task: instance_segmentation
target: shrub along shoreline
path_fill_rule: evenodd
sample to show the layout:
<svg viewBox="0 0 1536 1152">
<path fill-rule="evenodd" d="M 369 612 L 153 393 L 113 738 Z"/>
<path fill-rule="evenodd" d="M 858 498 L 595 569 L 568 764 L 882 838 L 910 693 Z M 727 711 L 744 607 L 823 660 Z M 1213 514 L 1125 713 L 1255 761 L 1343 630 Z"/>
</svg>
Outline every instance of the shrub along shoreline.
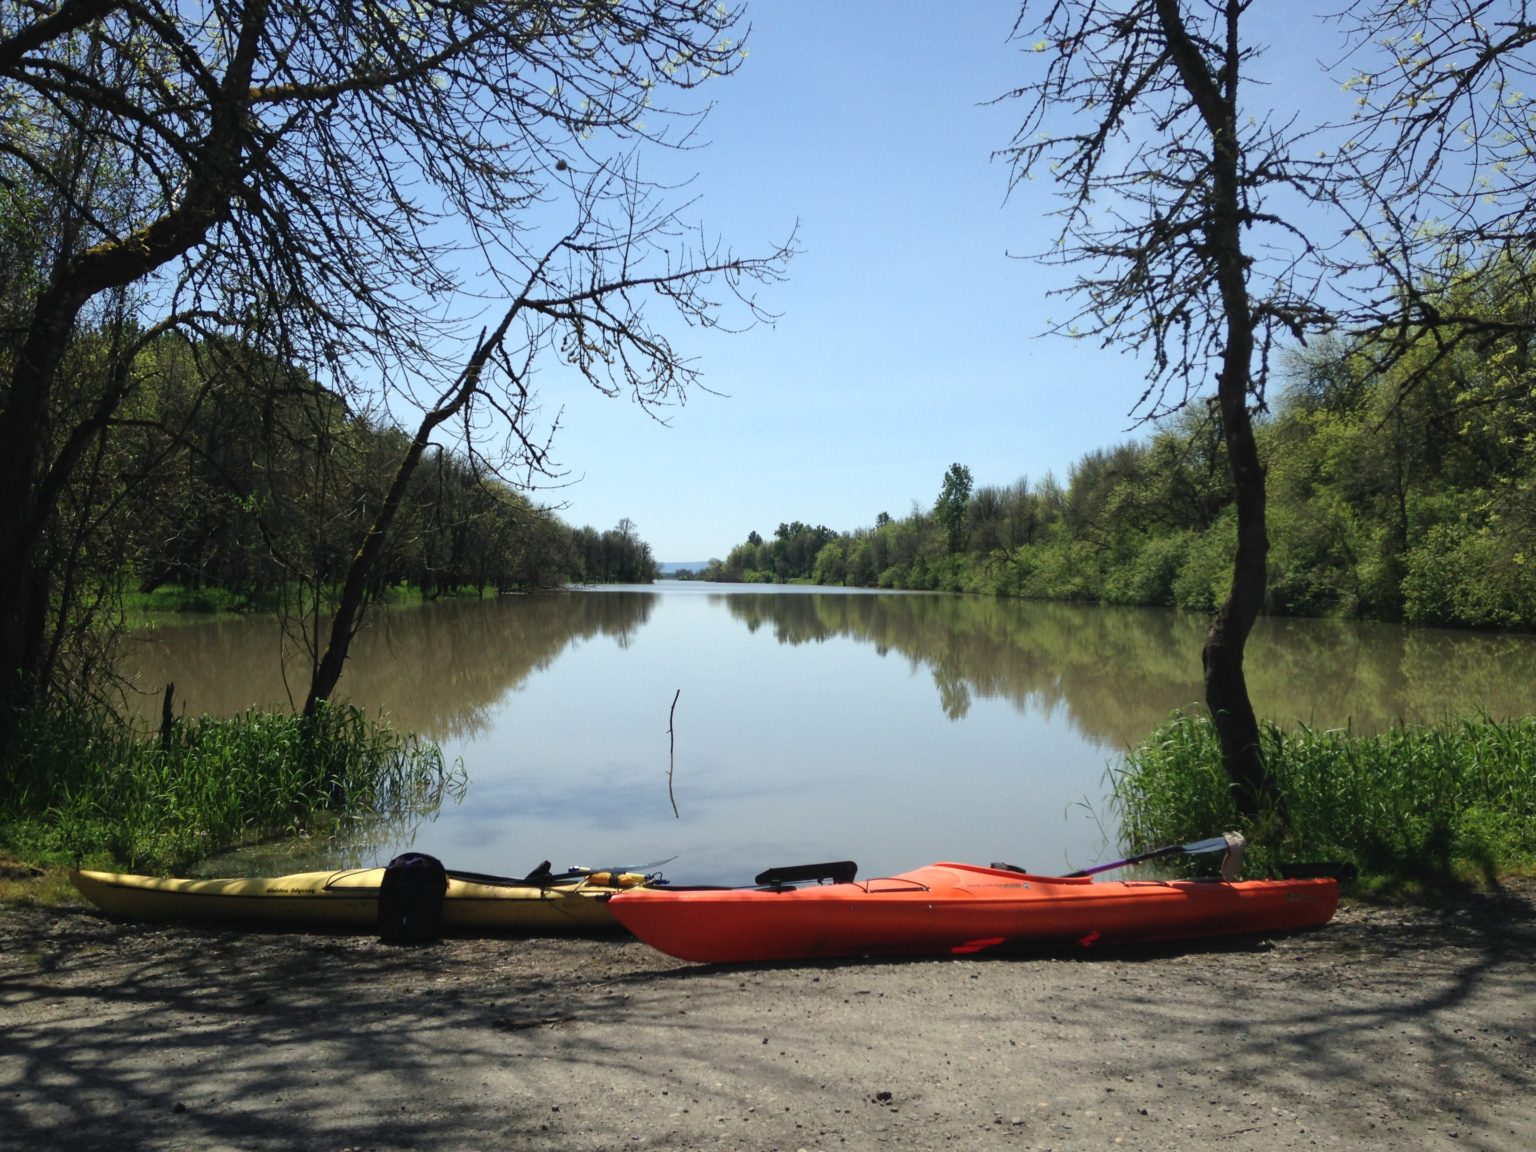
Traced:
<svg viewBox="0 0 1536 1152">
<path fill-rule="evenodd" d="M 465 785 L 461 765 L 446 766 L 436 745 L 344 706 L 324 708 L 313 718 L 252 712 L 226 719 L 175 720 L 163 733 L 139 732 L 105 714 L 56 711 L 28 716 L 0 787 L 0 853 L 29 865 L 109 867 L 172 873 L 254 841 L 299 839 L 327 829 L 335 845 L 365 843 L 382 825 L 425 818 Z M 1370 734 L 1263 725 L 1264 755 L 1284 808 L 1256 827 L 1238 817 L 1210 717 L 1200 712 L 1179 712 L 1127 754 L 1111 788 L 1128 853 L 1195 840 L 1229 829 L 1242 830 L 1252 842 L 1246 875 L 1261 875 L 1290 860 L 1352 862 L 1370 887 L 1472 881 L 1536 872 L 1536 715 L 1508 721 L 1479 716 Z"/>
<path fill-rule="evenodd" d="M 253 711 L 229 718 L 175 719 L 159 733 L 143 733 L 105 712 L 55 708 L 26 715 L 0 778 L 0 850 L 31 864 L 122 867 L 130 870 L 172 872 L 249 842 L 310 835 L 324 826 L 340 837 L 363 835 L 380 823 L 426 816 L 463 783 L 461 768 L 446 766 L 437 745 L 372 719 L 352 706 L 327 706 L 310 718 Z"/>
<path fill-rule="evenodd" d="M 1250 874 L 1285 861 L 1341 861 L 1355 864 L 1368 886 L 1484 880 L 1536 871 L 1536 715 L 1502 722 L 1484 715 L 1363 735 L 1344 730 L 1288 729 L 1268 722 L 1260 729 L 1265 762 L 1283 806 L 1256 827 L 1239 819 L 1222 765 L 1215 727 L 1207 713 L 1179 711 L 1130 752 L 1113 781 L 1113 793 L 1122 823 L 1122 837 L 1131 851 L 1188 841 L 1228 829 L 1242 830 L 1256 845 L 1248 863 Z"/>
</svg>

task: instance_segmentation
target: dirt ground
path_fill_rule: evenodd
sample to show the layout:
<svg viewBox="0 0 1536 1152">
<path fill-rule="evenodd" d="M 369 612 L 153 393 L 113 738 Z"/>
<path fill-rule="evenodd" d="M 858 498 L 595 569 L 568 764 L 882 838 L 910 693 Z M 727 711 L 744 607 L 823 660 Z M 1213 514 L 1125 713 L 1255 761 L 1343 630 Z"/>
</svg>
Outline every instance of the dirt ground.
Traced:
<svg viewBox="0 0 1536 1152">
<path fill-rule="evenodd" d="M 417 948 L 388 947 L 369 937 L 270 934 L 116 923 L 84 908 L 0 910 L 0 1145 L 7 1149 L 217 1150 L 732 1149 L 754 1150 L 1107 1149 L 1446 1149 L 1527 1152 L 1536 1147 L 1536 884 L 1525 882 L 1436 911 L 1351 905 L 1329 927 L 1302 935 L 1191 949 L 1031 957 L 739 967 L 687 966 L 631 940 L 455 939 Z"/>
</svg>

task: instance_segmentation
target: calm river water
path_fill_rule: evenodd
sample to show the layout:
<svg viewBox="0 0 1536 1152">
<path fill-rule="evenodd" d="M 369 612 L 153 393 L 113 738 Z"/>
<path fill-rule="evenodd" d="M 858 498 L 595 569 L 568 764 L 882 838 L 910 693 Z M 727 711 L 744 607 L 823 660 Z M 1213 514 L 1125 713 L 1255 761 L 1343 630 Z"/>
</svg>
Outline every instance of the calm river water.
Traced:
<svg viewBox="0 0 1536 1152">
<path fill-rule="evenodd" d="M 886 874 L 941 859 L 1011 862 L 1045 871 L 1076 868 L 1116 855 L 1116 823 L 1106 792 L 1121 753 L 1175 709 L 1198 702 L 1203 619 L 1188 614 L 934 595 L 664 582 L 649 588 L 608 588 L 393 610 L 359 636 L 341 688 L 357 703 L 438 741 L 449 759 L 462 761 L 468 786 L 433 816 L 321 859 L 292 857 L 294 866 L 382 861 L 405 847 L 437 854 L 452 867 L 519 875 L 545 858 L 557 865 L 632 866 L 674 857 L 663 869 L 675 882 L 744 883 L 766 866 L 854 858 L 862 875 Z M 1261 717 L 1366 730 L 1482 709 L 1497 717 L 1527 713 L 1536 676 L 1536 639 L 1318 621 L 1262 620 L 1248 648 L 1249 687 Z M 140 636 L 127 660 L 148 714 L 157 714 L 162 686 L 173 681 L 179 710 L 228 715 L 252 706 L 289 706 L 283 666 L 300 701 L 308 684 L 304 666 L 270 620 L 238 620 L 161 628 Z"/>
</svg>

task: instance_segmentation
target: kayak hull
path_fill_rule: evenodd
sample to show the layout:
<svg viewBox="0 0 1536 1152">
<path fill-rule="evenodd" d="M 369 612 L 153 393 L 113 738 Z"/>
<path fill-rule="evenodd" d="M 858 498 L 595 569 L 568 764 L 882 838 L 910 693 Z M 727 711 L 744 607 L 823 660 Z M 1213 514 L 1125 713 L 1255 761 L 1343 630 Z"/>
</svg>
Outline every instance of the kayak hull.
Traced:
<svg viewBox="0 0 1536 1152">
<path fill-rule="evenodd" d="M 321 931 L 372 931 L 378 927 L 378 895 L 383 867 L 306 873 L 264 878 L 180 879 L 81 870 L 70 874 L 74 885 L 101 910 L 125 918 L 161 921 L 206 921 L 258 926 L 297 927 Z M 463 879 L 450 872 L 442 916 L 443 931 L 528 933 L 616 931 L 619 926 L 606 905 L 616 887 L 587 882 L 583 877 L 547 886 L 491 877 Z"/>
<path fill-rule="evenodd" d="M 639 889 L 614 896 L 608 908 L 624 927 L 660 951 L 693 962 L 724 963 L 893 955 L 965 955 L 1007 949 L 1139 944 L 1241 934 L 1288 931 L 1326 924 L 1337 908 L 1337 882 L 1331 879 L 1235 881 L 1096 881 L 1091 878 L 1056 878 L 956 863 L 939 863 L 887 878 L 789 889 Z"/>
</svg>

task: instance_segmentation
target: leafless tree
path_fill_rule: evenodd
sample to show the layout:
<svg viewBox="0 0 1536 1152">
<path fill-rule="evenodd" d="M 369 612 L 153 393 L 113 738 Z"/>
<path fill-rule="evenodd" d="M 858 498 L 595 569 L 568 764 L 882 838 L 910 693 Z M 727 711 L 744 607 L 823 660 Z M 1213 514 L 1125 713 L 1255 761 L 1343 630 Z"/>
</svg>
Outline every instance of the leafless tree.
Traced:
<svg viewBox="0 0 1536 1152">
<path fill-rule="evenodd" d="M 58 4 L 0 3 L 0 180 L 6 218 L 44 236 L 22 291 L 13 278 L 0 288 L 24 299 L 0 349 L 0 709 L 7 718 L 45 692 L 40 653 L 54 587 L 44 551 L 62 489 L 136 387 L 132 372 L 108 372 L 85 414 L 61 424 L 54 405 L 67 349 L 105 296 L 131 287 L 141 334 L 177 328 L 197 337 L 234 337 L 305 370 L 357 409 L 416 430 L 395 485 L 400 490 L 431 438 L 450 435 L 510 473 L 546 471 L 555 421 L 535 423 L 534 367 L 561 362 L 604 391 L 653 405 L 677 401 L 698 376 L 656 323 L 657 307 L 693 326 L 760 320 L 755 288 L 782 275 L 790 242 L 744 259 L 695 228 L 670 190 L 642 178 L 641 145 L 690 146 L 703 100 L 689 92 L 738 67 L 740 12 L 699 0 L 520 0 L 516 3 L 218 0 L 190 7 L 165 0 L 62 0 Z M 330 694 L 356 615 L 333 629 L 329 652 L 317 662 L 310 700 Z M 364 520 L 344 605 L 391 517 L 387 510 Z"/>
<path fill-rule="evenodd" d="M 1244 37 L 1248 0 L 1054 0 L 1024 6 L 1013 34 L 1040 61 L 1038 76 L 1009 95 L 1025 105 L 1025 118 L 1006 153 L 1016 183 L 1047 172 L 1056 182 L 1061 200 L 1057 241 L 1042 257 L 1072 267 L 1077 311 L 1056 330 L 1134 349 L 1149 359 L 1148 383 L 1134 410 L 1145 419 L 1157 419 L 1213 388 L 1236 498 L 1238 538 L 1229 593 L 1213 617 L 1203 650 L 1204 689 L 1238 807 L 1256 818 L 1277 799 L 1262 758 L 1258 726 L 1244 676 L 1245 644 L 1266 596 L 1265 470 L 1254 436 L 1253 416 L 1262 406 L 1275 341 L 1299 337 L 1326 318 L 1314 302 L 1317 250 L 1304 231 L 1271 205 L 1297 194 L 1306 203 L 1319 195 L 1323 171 L 1300 156 L 1299 133 L 1290 121 L 1275 121 L 1247 80 L 1259 47 Z"/>
</svg>

